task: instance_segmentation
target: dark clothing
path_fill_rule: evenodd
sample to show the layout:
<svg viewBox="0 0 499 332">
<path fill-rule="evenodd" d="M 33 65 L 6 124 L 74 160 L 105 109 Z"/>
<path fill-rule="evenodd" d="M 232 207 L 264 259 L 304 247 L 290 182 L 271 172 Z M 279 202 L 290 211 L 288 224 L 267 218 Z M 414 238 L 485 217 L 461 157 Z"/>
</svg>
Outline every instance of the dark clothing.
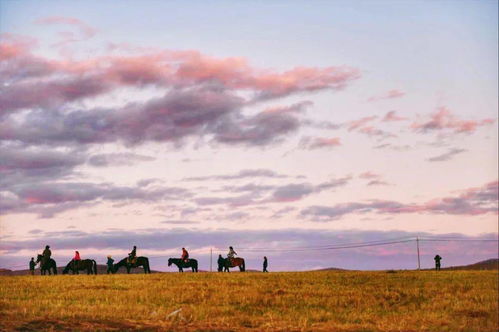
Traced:
<svg viewBox="0 0 499 332">
<path fill-rule="evenodd" d="M 268 262 L 266 258 L 265 257 L 263 264 L 263 272 L 268 272 L 267 268 L 268 266 Z"/>
<path fill-rule="evenodd" d="M 106 262 L 107 266 L 107 274 L 112 273 L 113 271 L 113 267 L 114 259 L 108 257 L 107 264 Z"/>
<path fill-rule="evenodd" d="M 437 254 L 434 258 L 435 262 L 435 270 L 440 270 L 441 266 L 441 265 L 440 261 L 443 260 L 441 259 L 443 258 L 438 255 Z"/>
<path fill-rule="evenodd" d="M 30 274 L 33 275 L 34 275 L 35 268 L 36 266 L 36 262 L 34 260 L 30 260 L 29 265 Z"/>
<path fill-rule="evenodd" d="M 135 248 L 129 253 L 129 257 L 128 261 L 131 265 L 132 264 L 135 262 L 136 256 L 136 248 Z"/>
<path fill-rule="evenodd" d="M 45 249 L 43 252 L 43 258 L 48 259 L 46 260 L 50 259 L 51 255 L 51 253 L 50 249 Z"/>
<path fill-rule="evenodd" d="M 42 267 L 49 261 L 51 256 L 51 252 L 50 249 L 45 249 L 42 254 L 43 256 L 41 261 L 41 265 L 40 266 Z"/>
<path fill-rule="evenodd" d="M 29 269 L 31 270 L 35 270 L 36 264 L 34 260 L 31 260 L 29 263 Z"/>
<path fill-rule="evenodd" d="M 225 263 L 225 259 L 220 255 L 217 262 L 218 264 L 218 272 L 223 272 L 223 268 Z"/>
</svg>

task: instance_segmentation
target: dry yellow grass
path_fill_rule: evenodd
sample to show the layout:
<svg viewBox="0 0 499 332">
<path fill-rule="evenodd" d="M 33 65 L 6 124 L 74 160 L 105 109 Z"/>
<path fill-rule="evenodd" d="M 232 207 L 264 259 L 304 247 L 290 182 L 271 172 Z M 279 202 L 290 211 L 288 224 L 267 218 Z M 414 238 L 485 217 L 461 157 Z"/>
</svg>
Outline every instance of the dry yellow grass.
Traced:
<svg viewBox="0 0 499 332">
<path fill-rule="evenodd" d="M 172 273 L 146 275 L 50 276 L 0 277 L 0 311 L 1 317 L 0 328 L 4 330 L 71 330 L 214 331 L 237 331 L 242 330 L 265 331 L 496 331 L 498 327 L 498 271 L 407 271 L 394 273 L 380 272 L 350 272 L 240 273 L 223 274 L 217 273 L 182 274 Z"/>
</svg>

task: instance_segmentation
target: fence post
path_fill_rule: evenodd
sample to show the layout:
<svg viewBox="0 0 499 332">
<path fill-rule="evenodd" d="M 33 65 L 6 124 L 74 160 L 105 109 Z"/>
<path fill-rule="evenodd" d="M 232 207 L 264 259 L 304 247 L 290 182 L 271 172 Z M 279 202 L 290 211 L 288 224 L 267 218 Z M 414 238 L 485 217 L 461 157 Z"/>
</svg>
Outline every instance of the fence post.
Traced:
<svg viewBox="0 0 499 332">
<path fill-rule="evenodd" d="M 418 263 L 418 270 L 420 270 L 420 256 L 419 241 L 419 237 L 416 238 L 417 245 L 417 249 Z"/>
<path fill-rule="evenodd" d="M 210 248 L 210 272 L 212 272 L 212 248 Z"/>
</svg>

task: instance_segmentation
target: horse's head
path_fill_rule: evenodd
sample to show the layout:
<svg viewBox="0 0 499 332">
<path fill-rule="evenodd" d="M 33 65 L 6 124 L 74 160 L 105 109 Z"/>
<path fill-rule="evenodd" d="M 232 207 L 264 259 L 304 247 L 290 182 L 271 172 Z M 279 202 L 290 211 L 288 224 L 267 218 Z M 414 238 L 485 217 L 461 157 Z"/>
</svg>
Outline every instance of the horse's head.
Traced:
<svg viewBox="0 0 499 332">
<path fill-rule="evenodd" d="M 168 262 L 168 266 L 171 266 L 172 264 L 172 258 L 169 258 Z"/>
<path fill-rule="evenodd" d="M 39 263 L 42 259 L 44 257 L 40 254 L 38 254 L 37 257 L 37 259 L 35 263 Z"/>
</svg>

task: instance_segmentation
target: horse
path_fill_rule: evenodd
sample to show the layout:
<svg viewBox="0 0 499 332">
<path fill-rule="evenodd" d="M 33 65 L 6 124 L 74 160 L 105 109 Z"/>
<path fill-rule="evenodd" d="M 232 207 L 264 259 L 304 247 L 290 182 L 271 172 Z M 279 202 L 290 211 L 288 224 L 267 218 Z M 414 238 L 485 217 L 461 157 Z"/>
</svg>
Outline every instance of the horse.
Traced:
<svg viewBox="0 0 499 332">
<path fill-rule="evenodd" d="M 45 275 L 48 270 L 49 275 L 51 275 L 52 274 L 50 269 L 52 269 L 54 275 L 57 275 L 57 268 L 55 260 L 51 258 L 48 260 L 42 265 L 43 256 L 40 254 L 38 254 L 37 257 L 36 263 L 39 263 L 40 261 L 40 267 L 41 275 Z"/>
<path fill-rule="evenodd" d="M 113 269 L 113 273 L 116 273 L 119 269 L 120 267 L 125 266 L 128 274 L 130 273 L 130 269 L 142 266 L 144 270 L 144 273 L 151 273 L 149 262 L 149 258 L 142 256 L 135 258 L 133 263 L 129 263 L 129 258 L 127 257 L 121 260 L 116 264 L 114 264 Z"/>
<path fill-rule="evenodd" d="M 76 265 L 74 260 L 72 260 L 67 264 L 62 273 L 66 274 L 71 270 L 73 274 L 79 274 L 79 271 L 83 270 L 87 270 L 87 275 L 93 274 L 97 275 L 97 264 L 95 260 L 89 259 L 84 259 L 86 260 L 81 260 L 76 263 Z"/>
<path fill-rule="evenodd" d="M 168 262 L 168 266 L 170 266 L 174 264 L 178 267 L 179 271 L 179 272 L 183 272 L 183 268 L 187 268 L 191 267 L 192 268 L 192 272 L 198 272 L 198 261 L 195 259 L 190 259 L 186 262 L 183 260 L 179 258 L 169 258 Z"/>
<path fill-rule="evenodd" d="M 245 272 L 245 260 L 242 258 L 237 257 L 235 258 L 222 258 L 218 260 L 219 267 L 218 271 L 222 271 L 222 268 L 224 272 L 230 272 L 229 269 L 230 268 L 238 266 L 240 270 L 240 272 Z"/>
</svg>

